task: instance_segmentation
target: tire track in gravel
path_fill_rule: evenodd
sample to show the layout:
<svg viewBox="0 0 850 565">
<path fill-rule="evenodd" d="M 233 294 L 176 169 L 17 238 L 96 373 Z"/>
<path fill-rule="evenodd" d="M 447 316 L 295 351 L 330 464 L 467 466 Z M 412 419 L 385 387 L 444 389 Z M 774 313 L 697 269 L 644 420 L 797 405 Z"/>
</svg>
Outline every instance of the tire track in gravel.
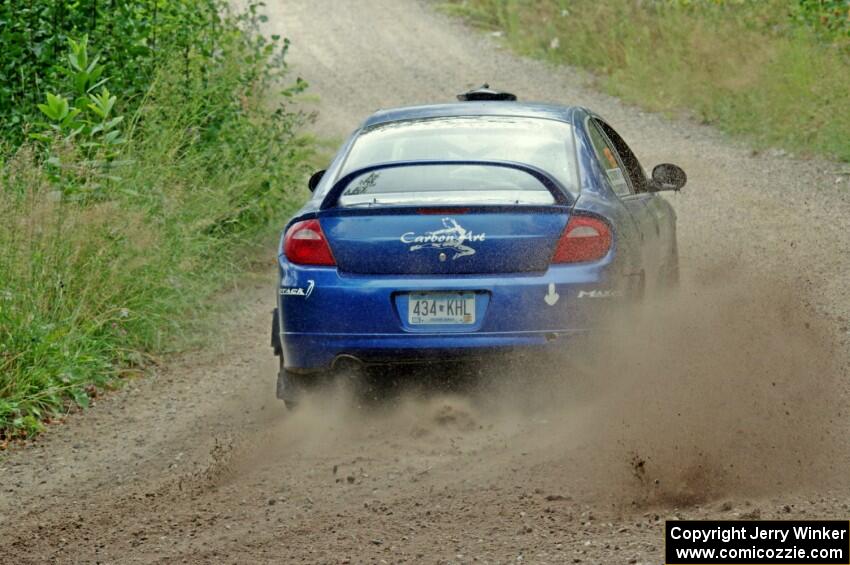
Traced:
<svg viewBox="0 0 850 565">
<path fill-rule="evenodd" d="M 609 118 L 648 166 L 667 160 L 684 166 L 690 179 L 684 194 L 671 197 L 679 215 L 684 296 L 642 314 L 646 331 L 622 336 L 615 351 L 603 351 L 605 383 L 587 384 L 597 365 L 553 371 L 547 360 L 524 360 L 517 367 L 485 366 L 484 373 L 508 373 L 491 388 L 459 395 L 435 392 L 403 396 L 383 405 L 354 406 L 343 392 L 319 399 L 291 416 L 273 399 L 275 364 L 267 345 L 268 314 L 273 305 L 273 272 L 229 293 L 235 316 L 220 328 L 220 345 L 176 358 L 154 378 L 140 381 L 52 431 L 34 446 L 0 459 L 0 562 L 420 562 L 508 561 L 659 562 L 665 517 L 846 517 L 850 494 L 834 468 L 846 468 L 846 412 L 850 297 L 850 186 L 836 182 L 838 164 L 754 153 L 706 127 L 644 113 L 594 91 L 575 73 L 513 56 L 482 35 L 434 12 L 430 4 L 408 0 L 349 1 L 269 1 L 270 29 L 292 39 L 291 64 L 319 96 L 316 132 L 340 139 L 376 108 L 448 100 L 457 92 L 486 81 L 528 99 L 587 105 Z M 692 423 L 684 425 L 667 412 L 676 406 L 688 408 Z M 672 418 L 679 431 L 666 437 L 663 425 Z M 839 459 L 822 456 L 832 448 Z M 535 383 L 516 378 L 536 375 Z"/>
</svg>

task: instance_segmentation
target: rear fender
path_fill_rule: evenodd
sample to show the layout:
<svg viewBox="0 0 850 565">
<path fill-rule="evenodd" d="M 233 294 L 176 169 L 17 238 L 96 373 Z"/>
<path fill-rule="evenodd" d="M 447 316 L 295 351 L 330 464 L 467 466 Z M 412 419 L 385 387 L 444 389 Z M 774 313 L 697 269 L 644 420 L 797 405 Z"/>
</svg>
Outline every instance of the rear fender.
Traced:
<svg viewBox="0 0 850 565">
<path fill-rule="evenodd" d="M 604 219 L 611 227 L 614 232 L 614 238 L 617 256 L 616 260 L 619 270 L 625 276 L 638 275 L 643 271 L 642 249 L 639 231 L 633 218 L 623 204 L 616 200 L 601 197 L 593 192 L 581 193 L 573 209 L 572 215 L 589 214 Z"/>
</svg>

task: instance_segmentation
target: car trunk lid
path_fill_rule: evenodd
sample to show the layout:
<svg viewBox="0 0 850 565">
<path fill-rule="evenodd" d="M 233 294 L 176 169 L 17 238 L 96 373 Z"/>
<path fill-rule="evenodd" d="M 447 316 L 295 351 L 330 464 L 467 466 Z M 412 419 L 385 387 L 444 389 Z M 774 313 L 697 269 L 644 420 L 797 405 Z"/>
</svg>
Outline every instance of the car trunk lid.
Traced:
<svg viewBox="0 0 850 565">
<path fill-rule="evenodd" d="M 395 209 L 382 211 L 392 213 L 345 215 L 322 215 L 321 222 L 340 272 L 363 274 L 448 274 L 513 273 L 543 271 L 547 268 L 568 218 L 568 211 L 549 208 L 523 209 L 479 210 L 460 213 L 423 214 L 416 210 Z"/>
</svg>

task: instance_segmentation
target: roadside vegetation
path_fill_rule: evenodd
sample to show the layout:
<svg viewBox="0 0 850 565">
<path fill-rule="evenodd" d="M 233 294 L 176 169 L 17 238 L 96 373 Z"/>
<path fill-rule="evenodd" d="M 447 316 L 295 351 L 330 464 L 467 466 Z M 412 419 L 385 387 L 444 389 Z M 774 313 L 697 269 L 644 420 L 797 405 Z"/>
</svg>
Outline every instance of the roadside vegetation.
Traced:
<svg viewBox="0 0 850 565">
<path fill-rule="evenodd" d="M 307 85 L 285 76 L 287 41 L 275 36 L 265 38 L 258 29 L 264 17 L 256 4 L 237 14 L 224 0 L 80 1 L 32 0 L 24 4 L 0 3 L 0 218 L 0 421 L 0 448 L 11 438 L 30 435 L 74 404 L 84 408 L 99 391 L 115 385 L 121 377 L 142 370 L 155 355 L 176 349 L 205 310 L 204 301 L 245 264 L 244 247 L 271 233 L 299 198 L 295 186 L 303 181 L 312 144 L 297 134 L 303 119 L 287 102 Z"/>
<path fill-rule="evenodd" d="M 732 134 L 742 135 L 758 146 L 778 146 L 803 154 L 819 154 L 850 162 L 850 0 L 572 0 L 450 0 L 444 9 L 505 38 L 508 44 L 523 54 L 590 70 L 605 91 L 652 110 L 672 113 L 685 111 Z"/>
</svg>

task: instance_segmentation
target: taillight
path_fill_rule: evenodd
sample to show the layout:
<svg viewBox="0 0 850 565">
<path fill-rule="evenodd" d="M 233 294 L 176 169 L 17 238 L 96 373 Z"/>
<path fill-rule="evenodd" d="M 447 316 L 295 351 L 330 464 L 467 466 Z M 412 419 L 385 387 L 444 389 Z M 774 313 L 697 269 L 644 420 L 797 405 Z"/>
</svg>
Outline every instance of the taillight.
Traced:
<svg viewBox="0 0 850 565">
<path fill-rule="evenodd" d="M 611 246 L 612 237 L 610 229 L 606 223 L 602 220 L 586 216 L 572 216 L 569 221 L 557 245 L 552 261 L 554 263 L 570 263 L 591 261 L 600 259 L 607 254 Z"/>
<path fill-rule="evenodd" d="M 288 229 L 284 238 L 283 251 L 289 261 L 298 264 L 332 266 L 336 264 L 320 224 L 316 218 L 297 222 Z"/>
</svg>

